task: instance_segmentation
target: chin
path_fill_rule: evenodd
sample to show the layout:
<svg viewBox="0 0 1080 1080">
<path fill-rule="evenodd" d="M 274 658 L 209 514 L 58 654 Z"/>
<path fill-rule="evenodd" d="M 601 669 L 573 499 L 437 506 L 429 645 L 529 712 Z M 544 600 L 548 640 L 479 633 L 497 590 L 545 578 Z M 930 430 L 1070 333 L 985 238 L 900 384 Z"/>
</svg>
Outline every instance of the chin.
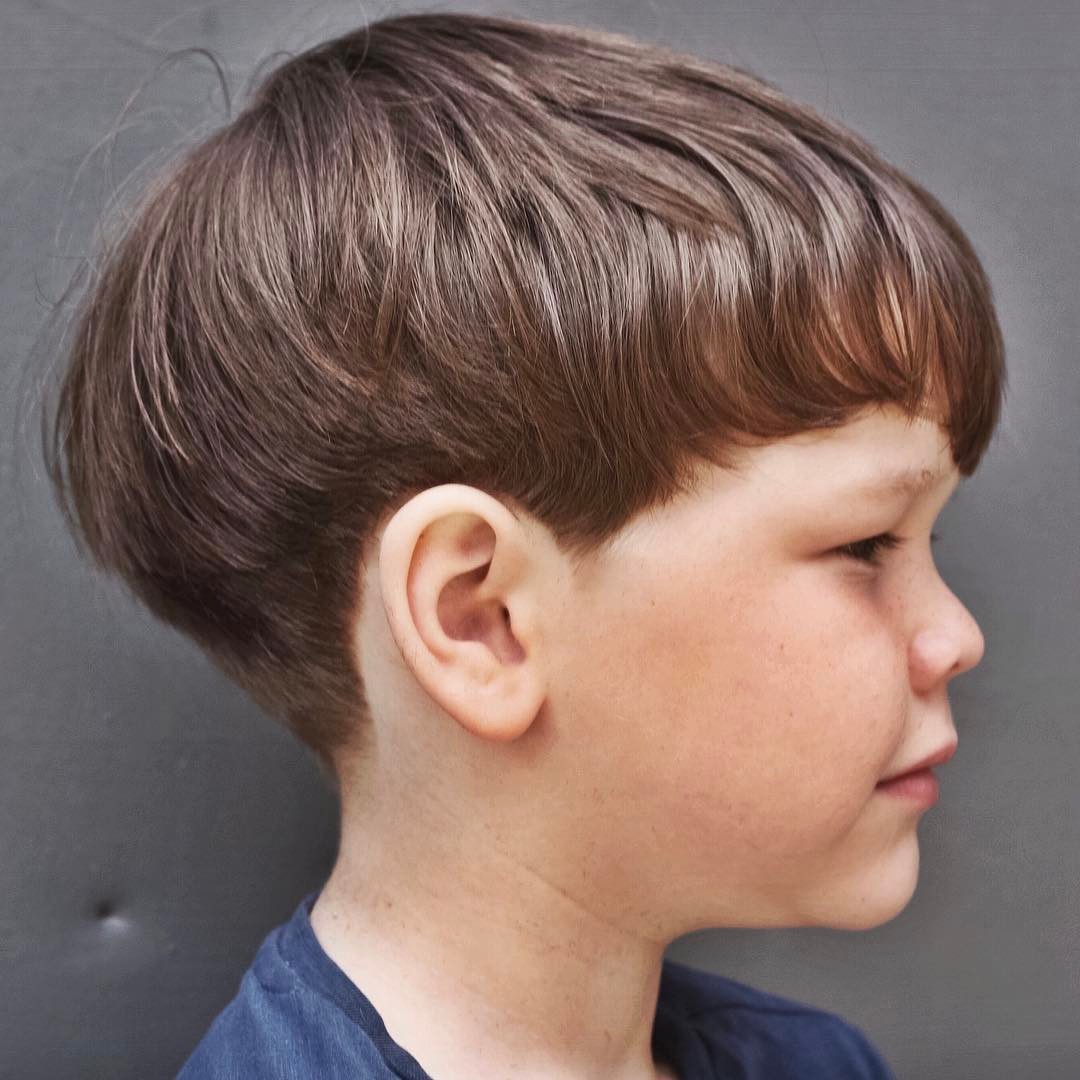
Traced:
<svg viewBox="0 0 1080 1080">
<path fill-rule="evenodd" d="M 870 930 L 890 922 L 905 910 L 914 896 L 918 885 L 919 853 L 917 839 L 912 833 L 908 843 L 901 844 L 886 860 L 879 860 L 848 877 L 838 877 L 827 885 L 821 884 L 803 898 L 803 911 L 806 917 L 805 925 L 815 925 L 844 930 Z"/>
<path fill-rule="evenodd" d="M 842 923 L 836 924 L 834 928 L 855 931 L 864 931 L 874 929 L 886 924 L 894 919 L 905 910 L 914 894 L 912 890 L 902 898 L 891 903 L 866 904 Z"/>
</svg>

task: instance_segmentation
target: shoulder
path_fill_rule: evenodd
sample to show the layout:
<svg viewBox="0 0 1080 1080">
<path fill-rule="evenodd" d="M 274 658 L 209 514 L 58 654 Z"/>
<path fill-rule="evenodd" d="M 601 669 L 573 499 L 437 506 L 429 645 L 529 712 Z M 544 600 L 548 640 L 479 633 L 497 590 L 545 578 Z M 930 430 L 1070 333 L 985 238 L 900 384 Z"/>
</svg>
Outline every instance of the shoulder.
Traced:
<svg viewBox="0 0 1080 1080">
<path fill-rule="evenodd" d="M 281 998 L 289 996 L 268 994 L 249 969 L 244 975 L 237 993 L 214 1018 L 210 1026 L 178 1072 L 176 1080 L 231 1080 L 245 1075 L 241 1068 L 242 1062 L 251 1076 L 276 1080 L 283 1080 L 290 1075 L 283 1062 L 271 1062 L 268 1043 L 270 1034 L 288 1025 L 288 1003 Z"/>
<path fill-rule="evenodd" d="M 322 1080 L 382 1080 L 393 1076 L 375 1045 L 334 1003 L 301 985 L 285 989 L 267 988 L 250 968 L 245 974 L 236 995 L 222 1008 L 180 1069 L 175 1080 L 309 1080 L 316 1075 Z"/>
<path fill-rule="evenodd" d="M 720 1070 L 755 1066 L 749 1075 L 783 1080 L 897 1080 L 894 1072 L 862 1029 L 834 1013 L 674 961 L 665 961 L 664 990 L 667 998 L 704 1041 Z"/>
</svg>

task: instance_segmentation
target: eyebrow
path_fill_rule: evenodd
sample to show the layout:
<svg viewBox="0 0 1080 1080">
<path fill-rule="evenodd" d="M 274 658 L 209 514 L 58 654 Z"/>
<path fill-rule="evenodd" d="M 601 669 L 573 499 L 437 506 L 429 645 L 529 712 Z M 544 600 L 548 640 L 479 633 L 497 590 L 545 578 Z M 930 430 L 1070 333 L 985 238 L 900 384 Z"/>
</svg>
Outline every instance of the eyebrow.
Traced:
<svg viewBox="0 0 1080 1080">
<path fill-rule="evenodd" d="M 942 474 L 931 469 L 917 469 L 909 468 L 884 472 L 868 479 L 860 481 L 851 489 L 850 494 L 859 497 L 882 498 L 895 498 L 901 495 L 912 496 L 920 493 L 944 478 Z"/>
</svg>

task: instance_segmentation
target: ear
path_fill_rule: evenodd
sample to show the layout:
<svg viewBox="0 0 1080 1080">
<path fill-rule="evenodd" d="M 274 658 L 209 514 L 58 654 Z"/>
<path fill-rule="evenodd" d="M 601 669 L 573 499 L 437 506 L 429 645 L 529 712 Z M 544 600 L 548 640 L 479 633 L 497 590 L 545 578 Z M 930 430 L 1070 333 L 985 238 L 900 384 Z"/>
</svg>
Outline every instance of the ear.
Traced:
<svg viewBox="0 0 1080 1080">
<path fill-rule="evenodd" d="M 548 690 L 539 618 L 550 557 L 504 504 L 484 492 L 465 485 L 449 484 L 425 489 L 400 508 L 385 527 L 379 549 L 379 583 L 388 623 L 404 662 L 433 701 L 474 735 L 497 741 L 513 740 L 526 731 L 539 711 Z"/>
</svg>

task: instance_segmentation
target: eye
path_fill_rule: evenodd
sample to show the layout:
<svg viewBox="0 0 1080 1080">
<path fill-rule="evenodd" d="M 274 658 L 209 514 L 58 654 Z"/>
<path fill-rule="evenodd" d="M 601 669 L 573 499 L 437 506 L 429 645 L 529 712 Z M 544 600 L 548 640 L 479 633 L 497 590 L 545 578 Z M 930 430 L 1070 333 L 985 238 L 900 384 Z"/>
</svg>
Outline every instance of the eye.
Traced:
<svg viewBox="0 0 1080 1080">
<path fill-rule="evenodd" d="M 898 537 L 890 531 L 870 538 L 849 544 L 837 549 L 838 553 L 846 557 L 874 566 L 880 565 L 882 553 L 895 548 L 904 542 L 904 538 Z M 931 533 L 931 543 L 935 542 L 940 538 L 938 534 Z"/>
</svg>

